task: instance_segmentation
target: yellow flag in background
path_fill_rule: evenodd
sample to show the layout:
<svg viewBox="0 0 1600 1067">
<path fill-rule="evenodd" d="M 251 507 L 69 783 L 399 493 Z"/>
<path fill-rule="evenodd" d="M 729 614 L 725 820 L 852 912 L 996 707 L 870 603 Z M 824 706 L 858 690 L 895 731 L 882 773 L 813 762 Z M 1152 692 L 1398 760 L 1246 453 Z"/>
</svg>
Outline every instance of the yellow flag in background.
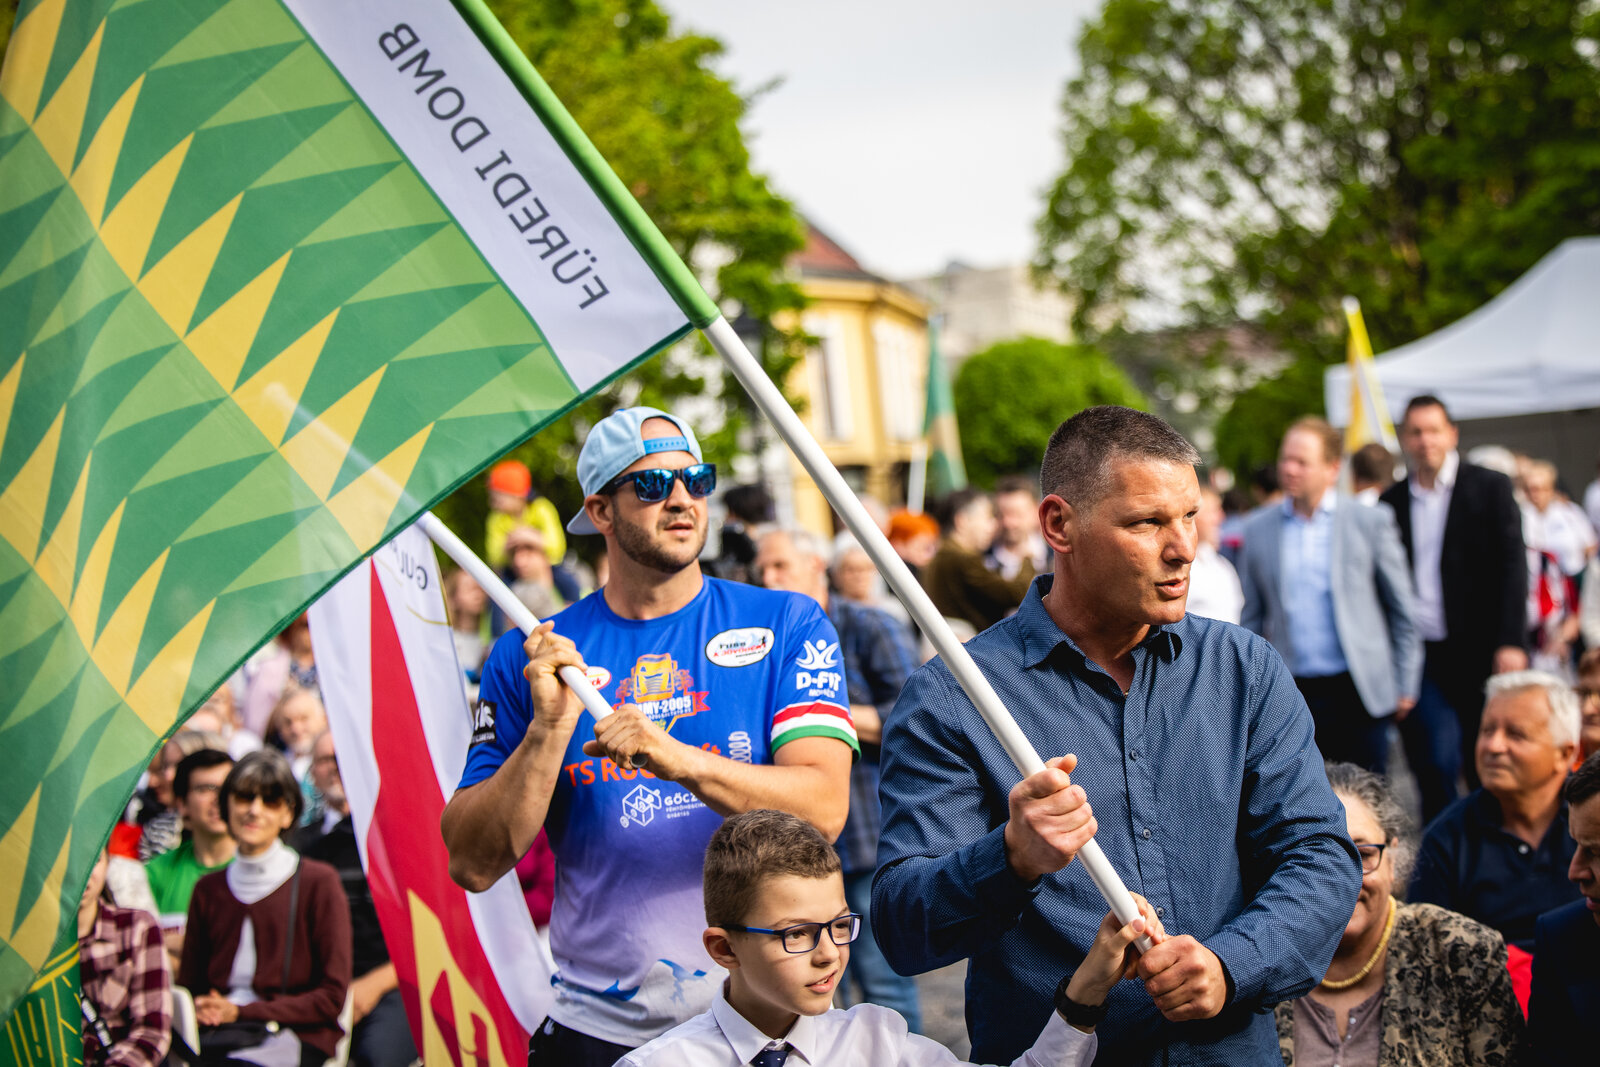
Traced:
<svg viewBox="0 0 1600 1067">
<path fill-rule="evenodd" d="M 1373 368 L 1373 353 L 1358 299 L 1347 295 L 1342 302 L 1349 329 L 1347 351 L 1351 387 L 1351 416 L 1345 431 L 1345 452 L 1350 455 L 1368 443 L 1379 442 L 1392 452 L 1399 450 L 1395 430 L 1382 395 L 1381 385 Z"/>
</svg>

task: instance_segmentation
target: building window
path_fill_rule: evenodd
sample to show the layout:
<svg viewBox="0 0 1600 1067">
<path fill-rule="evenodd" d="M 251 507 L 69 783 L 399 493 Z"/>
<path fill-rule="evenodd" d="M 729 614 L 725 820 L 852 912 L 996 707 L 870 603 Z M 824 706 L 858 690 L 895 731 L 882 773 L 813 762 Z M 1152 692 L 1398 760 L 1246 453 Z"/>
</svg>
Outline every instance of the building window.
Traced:
<svg viewBox="0 0 1600 1067">
<path fill-rule="evenodd" d="M 853 435 L 848 374 L 844 349 L 835 321 L 819 317 L 806 319 L 805 330 L 817 338 L 817 344 L 808 357 L 811 398 L 821 435 L 829 440 L 849 440 Z"/>
<path fill-rule="evenodd" d="M 923 390 L 917 387 L 916 335 L 901 324 L 880 319 L 874 322 L 872 329 L 879 376 L 879 389 L 882 399 L 885 433 L 891 441 L 908 442 L 917 440 L 921 435 Z"/>
</svg>

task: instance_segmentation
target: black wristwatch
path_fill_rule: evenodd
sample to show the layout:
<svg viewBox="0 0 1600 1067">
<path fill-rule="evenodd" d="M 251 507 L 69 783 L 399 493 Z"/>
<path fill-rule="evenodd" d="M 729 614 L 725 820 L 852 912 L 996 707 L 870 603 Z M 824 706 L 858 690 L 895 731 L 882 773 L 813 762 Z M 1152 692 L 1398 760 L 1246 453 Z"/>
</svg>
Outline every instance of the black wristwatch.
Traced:
<svg viewBox="0 0 1600 1067">
<path fill-rule="evenodd" d="M 1088 1006 L 1077 1003 L 1070 999 L 1067 992 L 1071 977 L 1067 975 L 1062 977 L 1056 989 L 1054 997 L 1054 1006 L 1057 1013 L 1070 1025 L 1081 1028 L 1096 1026 L 1104 1020 L 1107 1014 L 1107 1006 L 1103 1003 L 1097 1006 Z"/>
</svg>

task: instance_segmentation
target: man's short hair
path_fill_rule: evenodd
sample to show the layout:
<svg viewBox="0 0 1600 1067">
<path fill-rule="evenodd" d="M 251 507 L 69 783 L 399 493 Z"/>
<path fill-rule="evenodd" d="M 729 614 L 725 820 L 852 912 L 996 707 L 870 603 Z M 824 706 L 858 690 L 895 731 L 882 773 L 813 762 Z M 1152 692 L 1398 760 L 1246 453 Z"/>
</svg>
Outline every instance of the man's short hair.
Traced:
<svg viewBox="0 0 1600 1067">
<path fill-rule="evenodd" d="M 192 774 L 196 771 L 233 763 L 232 757 L 227 752 L 205 747 L 186 756 L 176 765 L 173 783 L 173 791 L 176 798 L 181 801 L 187 798 Z"/>
<path fill-rule="evenodd" d="M 1437 407 L 1451 426 L 1456 425 L 1447 407 L 1441 399 L 1431 394 L 1420 394 L 1413 397 L 1407 402 L 1402 419 L 1402 425 L 1407 421 L 1412 413 L 1419 409 L 1429 407 Z"/>
<path fill-rule="evenodd" d="M 1600 751 L 1592 754 L 1566 779 L 1563 791 L 1564 799 L 1570 808 L 1600 794 Z"/>
<path fill-rule="evenodd" d="M 966 487 L 949 493 L 936 503 L 934 511 L 941 530 L 947 534 L 954 530 L 956 518 L 979 502 L 988 499 L 987 494 L 981 490 L 971 487 Z"/>
<path fill-rule="evenodd" d="M 1539 670 L 1520 670 L 1490 676 L 1485 686 L 1486 703 L 1499 696 L 1538 688 L 1544 692 L 1549 710 L 1549 730 L 1554 744 L 1577 743 L 1581 732 L 1581 706 L 1576 692 L 1555 674 Z"/>
<path fill-rule="evenodd" d="M 1124 407 L 1104 405 L 1087 408 L 1062 423 L 1051 436 L 1041 465 L 1040 488 L 1045 495 L 1057 495 L 1077 509 L 1092 508 L 1109 490 L 1112 462 L 1126 459 L 1161 461 L 1191 467 L 1202 462 L 1197 450 L 1180 434 L 1157 416 Z"/>
<path fill-rule="evenodd" d="M 1038 493 L 1033 479 L 1025 475 L 1010 475 L 1001 478 L 997 481 L 994 493 L 996 497 L 1015 494 L 1027 494 L 1033 501 L 1038 501 Z"/>
<path fill-rule="evenodd" d="M 1289 433 L 1299 432 L 1308 433 L 1316 437 L 1320 444 L 1324 463 L 1331 463 L 1341 459 L 1343 452 L 1342 434 L 1326 420 L 1318 416 L 1303 416 L 1293 422 L 1285 433 L 1285 439 Z"/>
<path fill-rule="evenodd" d="M 1371 442 L 1354 452 L 1350 458 L 1352 480 L 1365 484 L 1375 484 L 1385 488 L 1394 481 L 1395 458 L 1381 443 Z"/>
<path fill-rule="evenodd" d="M 291 828 L 298 824 L 304 808 L 304 799 L 299 784 L 287 759 L 275 750 L 263 749 L 246 755 L 237 762 L 227 777 L 219 795 L 220 813 L 225 822 L 229 819 L 229 801 L 235 795 L 246 798 L 260 797 L 268 805 L 287 804 L 292 812 Z"/>
<path fill-rule="evenodd" d="M 841 871 L 841 862 L 835 849 L 813 825 L 792 814 L 772 810 L 759 809 L 729 817 L 713 835 L 706 849 L 703 893 L 706 918 L 709 927 L 745 924 L 762 880 L 787 875 L 809 878 L 822 878 Z"/>
</svg>

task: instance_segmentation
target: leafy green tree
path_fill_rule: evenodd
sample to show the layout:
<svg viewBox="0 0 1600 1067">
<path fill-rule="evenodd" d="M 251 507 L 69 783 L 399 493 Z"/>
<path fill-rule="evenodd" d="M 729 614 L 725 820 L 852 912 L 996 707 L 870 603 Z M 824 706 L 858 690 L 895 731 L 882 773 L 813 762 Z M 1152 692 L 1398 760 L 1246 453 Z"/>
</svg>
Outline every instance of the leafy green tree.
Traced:
<svg viewBox="0 0 1600 1067">
<path fill-rule="evenodd" d="M 1303 415 L 1323 413 L 1323 364 L 1311 359 L 1302 359 L 1289 364 L 1281 374 L 1256 383 L 1239 394 L 1216 425 L 1216 451 L 1219 462 L 1244 480 L 1257 468 L 1275 462 L 1280 442 L 1289 425 Z"/>
<path fill-rule="evenodd" d="M 973 485 L 990 488 L 998 477 L 1011 473 L 1036 471 L 1050 436 L 1062 421 L 1086 407 L 1101 404 L 1117 404 L 1146 409 L 1145 398 L 1110 358 L 1096 348 L 1029 337 L 997 344 L 965 359 L 952 386 L 964 461 Z"/>
<path fill-rule="evenodd" d="M 1081 71 L 1063 93 L 1066 169 L 1050 190 L 1037 263 L 1077 296 L 1080 327 L 1117 323 L 1144 301 L 1177 302 L 1191 321 L 1260 320 L 1302 351 L 1332 352 L 1327 337 L 1341 330 L 1336 299 L 1348 292 L 1361 298 L 1379 349 L 1415 338 L 1459 318 L 1507 285 L 1564 238 L 1600 230 L 1600 7 L 1582 0 L 1493 0 L 1472 4 L 1417 0 L 1372 4 L 1349 0 L 1110 0 L 1079 40 Z"/>
</svg>

